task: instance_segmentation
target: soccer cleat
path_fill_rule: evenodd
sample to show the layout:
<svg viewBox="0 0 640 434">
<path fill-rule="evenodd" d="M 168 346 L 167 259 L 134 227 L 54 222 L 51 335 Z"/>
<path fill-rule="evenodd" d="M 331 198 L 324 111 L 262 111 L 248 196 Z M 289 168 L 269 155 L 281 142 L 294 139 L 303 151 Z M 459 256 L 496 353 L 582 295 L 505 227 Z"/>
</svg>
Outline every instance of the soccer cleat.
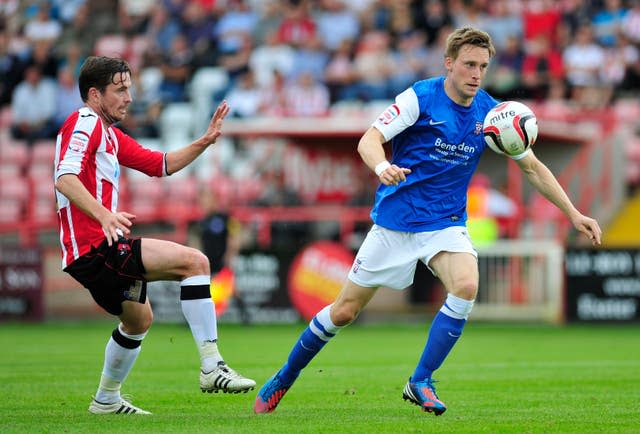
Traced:
<svg viewBox="0 0 640 434">
<path fill-rule="evenodd" d="M 91 403 L 88 409 L 89 412 L 95 414 L 125 414 L 129 415 L 133 414 L 144 415 L 148 415 L 152 414 L 133 405 L 125 399 L 121 398 L 119 402 L 108 404 L 99 402 L 94 399 Z"/>
<path fill-rule="evenodd" d="M 446 411 L 446 406 L 437 396 L 434 384 L 434 380 L 428 378 L 422 381 L 412 383 L 410 378 L 404 388 L 403 395 L 403 399 L 411 402 L 421 407 L 422 410 L 426 412 L 433 412 L 437 417 Z"/>
<path fill-rule="evenodd" d="M 254 412 L 259 414 L 262 413 L 269 413 L 273 412 L 291 386 L 291 384 L 286 385 L 280 380 L 279 371 L 265 383 L 258 393 L 256 399 L 254 406 Z"/>
<path fill-rule="evenodd" d="M 214 370 L 208 373 L 200 372 L 200 387 L 203 392 L 215 392 L 222 391 L 225 393 L 246 393 L 254 388 L 256 384 L 254 380 L 243 377 L 223 362 L 220 362 Z"/>
</svg>

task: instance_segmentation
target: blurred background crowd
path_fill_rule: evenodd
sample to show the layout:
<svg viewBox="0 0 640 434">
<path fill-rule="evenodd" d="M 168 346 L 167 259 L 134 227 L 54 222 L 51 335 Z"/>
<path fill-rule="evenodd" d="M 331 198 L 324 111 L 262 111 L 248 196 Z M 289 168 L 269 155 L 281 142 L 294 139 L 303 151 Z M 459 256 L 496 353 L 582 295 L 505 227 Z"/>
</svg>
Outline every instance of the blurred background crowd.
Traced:
<svg viewBox="0 0 640 434">
<path fill-rule="evenodd" d="M 136 93 L 131 118 L 122 127 L 135 135 L 150 137 L 159 135 L 157 120 L 165 104 L 189 100 L 188 85 L 200 68 L 222 67 L 226 76 L 214 97 L 230 99 L 234 116 L 275 115 L 317 116 L 327 114 L 332 105 L 345 101 L 371 101 L 389 99 L 419 79 L 442 74 L 443 43 L 452 28 L 471 25 L 490 32 L 498 51 L 485 85 L 496 97 L 556 101 L 566 106 L 591 107 L 611 104 L 617 97 L 640 88 L 640 1 L 615 0 L 448 0 L 130 0 L 3 0 L 0 4 L 0 87 L 0 104 L 12 106 L 12 137 L 30 139 L 54 136 L 61 121 L 80 104 L 75 82 L 85 56 L 115 51 L 130 61 L 136 73 Z"/>
</svg>

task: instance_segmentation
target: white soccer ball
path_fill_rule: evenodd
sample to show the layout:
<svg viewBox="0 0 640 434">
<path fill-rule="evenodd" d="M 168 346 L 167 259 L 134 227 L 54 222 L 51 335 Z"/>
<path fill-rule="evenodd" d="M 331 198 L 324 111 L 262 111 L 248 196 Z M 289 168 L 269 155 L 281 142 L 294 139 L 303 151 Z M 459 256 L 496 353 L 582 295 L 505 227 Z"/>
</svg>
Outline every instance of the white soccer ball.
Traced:
<svg viewBox="0 0 640 434">
<path fill-rule="evenodd" d="M 499 154 L 504 154 L 512 156 L 520 155 L 533 145 L 537 139 L 538 129 L 537 120 L 535 115 L 531 109 L 526 105 L 516 101 L 506 101 L 500 103 L 488 112 L 484 120 L 483 131 L 485 141 L 492 150 Z"/>
</svg>

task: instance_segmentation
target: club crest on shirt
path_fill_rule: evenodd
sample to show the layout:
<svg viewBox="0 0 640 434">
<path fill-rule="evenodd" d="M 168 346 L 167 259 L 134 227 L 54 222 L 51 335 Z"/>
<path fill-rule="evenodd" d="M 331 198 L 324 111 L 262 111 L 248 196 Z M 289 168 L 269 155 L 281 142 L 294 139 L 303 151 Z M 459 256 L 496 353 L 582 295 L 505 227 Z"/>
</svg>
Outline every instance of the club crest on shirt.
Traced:
<svg viewBox="0 0 640 434">
<path fill-rule="evenodd" d="M 484 124 L 480 121 L 476 121 L 476 123 L 474 133 L 476 135 L 478 135 L 482 133 L 483 125 Z"/>
<path fill-rule="evenodd" d="M 69 149 L 75 152 L 84 152 L 88 145 L 89 141 L 89 137 L 86 132 L 80 131 L 74 131 L 70 139 L 69 145 Z"/>
<path fill-rule="evenodd" d="M 385 125 L 389 124 L 400 115 L 400 111 L 399 107 L 395 104 L 392 104 L 379 116 L 378 121 Z"/>
</svg>

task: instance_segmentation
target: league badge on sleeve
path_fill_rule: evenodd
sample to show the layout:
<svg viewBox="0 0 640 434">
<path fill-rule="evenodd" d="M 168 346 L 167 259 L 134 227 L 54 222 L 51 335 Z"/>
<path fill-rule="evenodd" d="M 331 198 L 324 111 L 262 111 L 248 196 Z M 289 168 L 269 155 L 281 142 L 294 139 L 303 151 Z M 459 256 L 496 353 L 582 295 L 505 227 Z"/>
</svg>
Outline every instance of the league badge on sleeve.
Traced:
<svg viewBox="0 0 640 434">
<path fill-rule="evenodd" d="M 378 117 L 378 121 L 385 125 L 389 124 L 394 120 L 400 115 L 400 108 L 396 104 L 392 104 Z"/>
</svg>

